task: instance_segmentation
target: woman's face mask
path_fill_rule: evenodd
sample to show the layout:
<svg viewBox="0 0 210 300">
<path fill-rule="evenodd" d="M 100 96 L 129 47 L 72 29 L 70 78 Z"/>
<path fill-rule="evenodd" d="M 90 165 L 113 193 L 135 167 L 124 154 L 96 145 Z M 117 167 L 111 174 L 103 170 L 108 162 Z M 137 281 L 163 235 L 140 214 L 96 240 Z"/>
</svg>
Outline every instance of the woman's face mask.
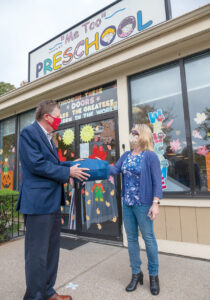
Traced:
<svg viewBox="0 0 210 300">
<path fill-rule="evenodd" d="M 139 138 L 139 134 L 137 130 L 133 129 L 132 129 L 130 134 L 129 137 L 130 144 L 131 142 L 132 144 L 137 142 L 138 138 Z"/>
</svg>

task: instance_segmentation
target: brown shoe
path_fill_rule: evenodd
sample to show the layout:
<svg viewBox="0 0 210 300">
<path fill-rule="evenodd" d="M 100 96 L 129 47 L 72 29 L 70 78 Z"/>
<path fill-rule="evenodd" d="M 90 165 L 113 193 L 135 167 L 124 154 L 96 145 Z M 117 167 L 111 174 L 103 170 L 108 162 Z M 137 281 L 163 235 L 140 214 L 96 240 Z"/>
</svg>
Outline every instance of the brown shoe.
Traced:
<svg viewBox="0 0 210 300">
<path fill-rule="evenodd" d="M 59 295 L 56 293 L 51 297 L 47 299 L 50 300 L 72 300 L 72 297 L 67 295 Z"/>
</svg>

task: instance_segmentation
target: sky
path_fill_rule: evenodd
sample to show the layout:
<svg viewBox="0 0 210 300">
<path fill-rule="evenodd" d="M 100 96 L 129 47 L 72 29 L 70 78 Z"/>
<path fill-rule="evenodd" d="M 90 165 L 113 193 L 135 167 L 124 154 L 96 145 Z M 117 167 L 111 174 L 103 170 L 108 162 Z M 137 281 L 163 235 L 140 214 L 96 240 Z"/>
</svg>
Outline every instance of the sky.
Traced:
<svg viewBox="0 0 210 300">
<path fill-rule="evenodd" d="M 0 81 L 11 83 L 17 88 L 23 80 L 27 82 L 28 76 L 28 53 L 32 50 L 83 20 L 115 1 L 113 0 L 28 0 L 0 0 Z M 192 9 L 195 9 L 210 2 L 210 0 L 171 0 L 173 15 L 174 18 Z"/>
<path fill-rule="evenodd" d="M 17 88 L 23 80 L 27 81 L 28 77 L 28 53 L 35 48 L 93 14 L 101 9 L 116 1 L 113 0 L 29 0 L 0 0 L 0 76 L 0 81 L 6 82 L 12 84 Z"/>
</svg>

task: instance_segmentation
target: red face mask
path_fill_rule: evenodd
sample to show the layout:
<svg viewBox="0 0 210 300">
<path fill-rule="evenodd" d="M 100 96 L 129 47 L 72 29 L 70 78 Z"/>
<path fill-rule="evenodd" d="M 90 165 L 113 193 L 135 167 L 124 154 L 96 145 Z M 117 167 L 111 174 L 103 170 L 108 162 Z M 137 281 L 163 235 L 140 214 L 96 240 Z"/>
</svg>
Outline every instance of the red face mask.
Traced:
<svg viewBox="0 0 210 300">
<path fill-rule="evenodd" d="M 57 130 L 61 122 L 61 118 L 57 118 L 52 116 L 53 115 L 48 114 L 52 119 L 53 117 L 53 122 L 51 123 L 47 120 L 46 120 L 49 125 L 55 130 Z"/>
</svg>

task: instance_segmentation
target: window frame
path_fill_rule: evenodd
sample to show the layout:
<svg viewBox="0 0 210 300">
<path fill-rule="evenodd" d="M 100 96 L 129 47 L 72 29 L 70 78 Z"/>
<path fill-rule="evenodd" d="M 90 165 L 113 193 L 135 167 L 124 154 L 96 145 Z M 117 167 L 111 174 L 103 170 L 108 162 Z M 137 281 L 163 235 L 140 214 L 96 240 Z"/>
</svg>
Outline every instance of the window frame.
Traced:
<svg viewBox="0 0 210 300">
<path fill-rule="evenodd" d="M 189 199 L 209 199 L 210 195 L 210 192 L 196 192 L 194 188 L 195 186 L 195 177 L 193 165 L 194 163 L 193 155 L 192 140 L 190 120 L 189 104 L 188 97 L 187 83 L 185 71 L 185 60 L 189 60 L 191 58 L 198 58 L 206 54 L 210 54 L 210 49 L 190 55 L 183 58 L 177 59 L 164 64 L 157 65 L 149 69 L 127 76 L 128 101 L 129 126 L 129 130 L 131 130 L 133 123 L 132 110 L 131 87 L 130 83 L 132 79 L 138 78 L 139 76 L 152 74 L 155 71 L 170 67 L 176 65 L 179 67 L 180 73 L 180 78 L 182 98 L 183 109 L 184 119 L 186 138 L 187 148 L 189 159 L 189 165 L 190 187 L 190 191 L 186 192 L 180 191 L 182 192 L 163 191 L 163 198 Z"/>
</svg>

